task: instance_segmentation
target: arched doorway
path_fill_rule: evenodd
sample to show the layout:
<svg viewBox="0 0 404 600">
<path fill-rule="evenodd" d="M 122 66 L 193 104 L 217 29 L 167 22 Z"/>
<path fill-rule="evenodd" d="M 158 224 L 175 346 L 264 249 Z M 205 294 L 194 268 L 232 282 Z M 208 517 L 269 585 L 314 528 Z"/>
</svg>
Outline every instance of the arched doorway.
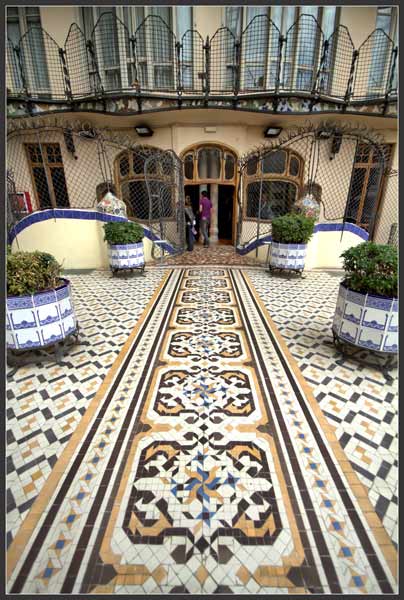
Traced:
<svg viewBox="0 0 404 600">
<path fill-rule="evenodd" d="M 236 239 L 236 223 L 237 219 L 236 210 L 236 195 L 238 174 L 237 169 L 237 157 L 235 151 L 222 144 L 205 142 L 193 145 L 182 152 L 181 157 L 184 164 L 184 180 L 185 194 L 190 196 L 195 215 L 199 209 L 199 198 L 202 190 L 206 189 L 213 205 L 213 211 L 210 235 L 211 241 L 227 244 L 234 244 Z M 197 218 L 197 229 L 199 223 Z"/>
</svg>

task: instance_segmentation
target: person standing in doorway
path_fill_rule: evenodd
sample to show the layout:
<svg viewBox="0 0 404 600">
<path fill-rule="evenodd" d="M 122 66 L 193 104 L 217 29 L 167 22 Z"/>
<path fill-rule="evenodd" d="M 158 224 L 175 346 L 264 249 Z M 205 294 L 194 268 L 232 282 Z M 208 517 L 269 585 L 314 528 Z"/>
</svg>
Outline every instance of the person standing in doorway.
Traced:
<svg viewBox="0 0 404 600">
<path fill-rule="evenodd" d="M 201 230 L 204 241 L 203 244 L 205 246 L 209 246 L 209 235 L 208 231 L 212 215 L 212 205 L 211 201 L 208 197 L 207 191 L 203 190 L 201 193 L 200 204 L 200 218 Z"/>
<path fill-rule="evenodd" d="M 196 232 L 195 227 L 195 217 L 193 212 L 192 207 L 190 196 L 187 195 L 185 198 L 185 215 L 186 235 L 187 247 L 188 251 L 192 251 L 194 246 L 195 236 Z"/>
</svg>

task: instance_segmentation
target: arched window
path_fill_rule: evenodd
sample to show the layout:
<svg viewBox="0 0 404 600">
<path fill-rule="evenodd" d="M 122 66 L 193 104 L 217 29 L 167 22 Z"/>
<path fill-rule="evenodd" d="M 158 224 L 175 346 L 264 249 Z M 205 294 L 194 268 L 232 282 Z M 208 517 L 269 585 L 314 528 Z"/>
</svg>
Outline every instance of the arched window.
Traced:
<svg viewBox="0 0 404 600">
<path fill-rule="evenodd" d="M 294 152 L 287 149 L 279 148 L 268 152 L 261 157 L 253 155 L 248 159 L 245 168 L 245 192 L 244 215 L 246 219 L 265 221 L 272 221 L 272 219 L 290 212 L 299 195 L 303 170 L 303 159 Z"/>
<path fill-rule="evenodd" d="M 175 213 L 174 200 L 172 196 L 172 187 L 170 183 L 170 174 L 159 161 L 153 160 L 147 164 L 150 188 L 159 190 L 158 198 L 150 204 L 145 172 L 146 162 L 152 152 L 158 152 L 158 148 L 144 147 L 138 147 L 130 151 L 126 150 L 117 157 L 115 163 L 115 170 L 118 187 L 118 194 L 126 204 L 128 217 L 138 221 L 147 221 L 151 219 L 172 218 Z M 164 182 L 168 183 L 164 187 Z"/>
<path fill-rule="evenodd" d="M 237 171 L 236 166 L 237 159 L 234 153 L 218 145 L 212 144 L 205 144 L 196 147 L 185 154 L 184 159 L 184 176 L 186 184 L 210 181 L 220 183 L 233 184 L 235 183 Z"/>
</svg>

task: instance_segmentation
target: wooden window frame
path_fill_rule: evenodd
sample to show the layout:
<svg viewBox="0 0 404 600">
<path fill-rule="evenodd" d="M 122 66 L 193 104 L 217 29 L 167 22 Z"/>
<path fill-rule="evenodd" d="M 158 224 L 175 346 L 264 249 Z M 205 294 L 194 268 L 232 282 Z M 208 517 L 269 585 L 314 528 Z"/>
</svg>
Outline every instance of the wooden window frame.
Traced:
<svg viewBox="0 0 404 600">
<path fill-rule="evenodd" d="M 185 169 L 184 172 L 184 185 L 198 185 L 208 183 L 216 183 L 220 185 L 236 185 L 237 177 L 237 156 L 232 150 L 218 143 L 202 143 L 196 145 L 182 153 L 183 161 L 188 155 L 193 155 L 193 178 L 189 179 L 185 177 Z M 198 154 L 201 149 L 210 149 L 219 149 L 221 153 L 220 164 L 220 178 L 203 178 L 199 177 L 198 164 Z M 226 153 L 234 157 L 234 173 L 232 179 L 225 179 L 225 167 Z"/>
<path fill-rule="evenodd" d="M 381 163 L 374 160 L 375 145 L 367 144 L 362 144 L 370 149 L 369 157 L 367 162 L 357 162 L 354 160 L 352 175 L 353 178 L 355 169 L 364 168 L 366 171 L 364 182 L 362 186 L 361 195 L 355 218 L 355 224 L 363 229 L 367 231 L 370 223 L 362 223 L 363 209 L 365 204 L 368 187 L 370 173 L 371 169 L 376 168 L 377 166 L 381 167 Z M 392 144 L 385 144 L 390 147 L 389 149 L 389 154 L 381 176 L 379 188 L 377 194 L 374 211 L 375 219 L 376 219 L 384 189 L 386 176 L 385 178 L 386 170 L 390 164 L 393 150 Z"/>
<path fill-rule="evenodd" d="M 257 222 L 258 220 L 270 223 L 271 220 L 260 219 L 252 217 L 247 217 L 247 188 L 250 183 L 262 181 L 282 181 L 294 184 L 296 187 L 296 199 L 298 199 L 302 189 L 303 184 L 304 164 L 303 158 L 294 149 L 280 148 L 274 148 L 273 152 L 280 151 L 286 152 L 287 156 L 285 162 L 285 169 L 282 174 L 274 173 L 262 173 L 262 162 L 264 157 L 258 158 L 258 164 L 256 173 L 253 175 L 244 174 L 243 196 L 246 200 L 243 204 L 243 220 L 248 221 Z M 292 157 L 296 158 L 299 162 L 299 171 L 297 176 L 290 175 L 290 162 Z"/>
<path fill-rule="evenodd" d="M 122 184 L 136 181 L 140 181 L 146 183 L 146 179 L 144 173 L 135 173 L 133 166 L 133 156 L 137 150 L 136 146 L 130 150 L 124 150 L 117 155 L 114 161 L 114 173 L 115 185 L 117 192 L 117 194 L 123 201 Z M 128 175 L 122 176 L 120 172 L 120 162 L 125 155 L 128 159 L 129 165 Z M 155 175 L 153 175 L 153 179 L 159 181 L 169 181 L 170 177 L 164 175 L 161 170 Z M 140 151 L 147 152 L 158 151 L 158 148 L 151 146 L 142 146 Z M 172 217 L 162 217 L 158 219 L 153 219 L 153 221 L 172 221 Z M 145 223 L 149 222 L 149 219 L 143 219 L 132 217 L 136 222 Z"/>
<path fill-rule="evenodd" d="M 61 146 L 59 142 L 25 142 L 24 145 L 26 155 L 29 166 L 32 186 L 35 196 L 37 208 L 39 210 L 47 210 L 41 207 L 40 199 L 37 188 L 33 168 L 44 168 L 50 198 L 52 206 L 48 208 L 51 209 L 62 208 L 66 209 L 70 208 L 70 203 L 67 183 L 64 166 Z M 62 207 L 58 206 L 51 172 L 52 168 L 62 168 L 64 176 L 69 207 Z M 61 162 L 49 163 L 46 146 L 57 146 L 62 159 Z M 45 161 L 43 162 L 34 163 L 31 158 L 29 150 L 29 146 L 36 146 L 42 148 L 42 155 Z M 50 181 L 51 186 L 48 185 Z"/>
</svg>

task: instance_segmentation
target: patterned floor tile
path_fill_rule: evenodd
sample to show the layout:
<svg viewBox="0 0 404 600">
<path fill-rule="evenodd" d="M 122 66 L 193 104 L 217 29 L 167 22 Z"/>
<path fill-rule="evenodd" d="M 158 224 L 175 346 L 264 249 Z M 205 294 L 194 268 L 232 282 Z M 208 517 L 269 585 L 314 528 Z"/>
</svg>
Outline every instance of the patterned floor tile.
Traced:
<svg viewBox="0 0 404 600">
<path fill-rule="evenodd" d="M 396 552 L 373 507 L 384 513 L 386 524 L 392 527 L 394 500 L 387 497 L 394 477 L 387 459 L 380 463 L 370 491 L 362 485 L 350 462 L 361 469 L 373 451 L 396 452 L 395 436 L 390 423 L 381 436 L 373 417 L 373 393 L 381 406 L 381 389 L 390 388 L 390 411 L 396 391 L 371 370 L 351 368 L 348 360 L 337 365 L 355 377 L 351 383 L 333 372 L 339 358 L 321 349 L 328 329 L 316 323 L 316 305 L 326 320 L 327 292 L 322 302 L 315 298 L 317 287 L 327 290 L 331 301 L 338 288 L 321 273 L 300 282 L 301 295 L 306 294 L 305 320 L 287 313 L 287 297 L 275 280 L 262 272 L 223 268 L 167 270 L 152 301 L 91 402 L 67 446 L 44 483 L 31 511 L 11 544 L 8 559 L 8 584 L 10 593 L 330 593 L 393 593 L 396 588 Z M 345 447 L 359 430 L 348 433 L 353 421 L 358 418 L 369 447 L 359 438 L 348 454 L 337 441 L 334 414 L 339 414 L 337 402 L 361 408 L 347 420 Z M 302 368 L 315 368 L 317 400 L 294 361 L 285 340 L 294 352 L 296 337 Z M 11 482 L 25 465 L 24 444 L 20 456 L 10 454 Z M 279 324 L 280 333 L 262 305 L 271 295 L 283 316 L 270 309 Z M 40 469 L 30 465 L 25 474 L 41 479 Z M 302 300 L 295 286 L 289 305 Z M 334 402 L 327 416 L 327 401 Z M 21 428 L 30 424 L 28 414 Z M 55 369 L 55 381 L 62 375 Z"/>
</svg>

